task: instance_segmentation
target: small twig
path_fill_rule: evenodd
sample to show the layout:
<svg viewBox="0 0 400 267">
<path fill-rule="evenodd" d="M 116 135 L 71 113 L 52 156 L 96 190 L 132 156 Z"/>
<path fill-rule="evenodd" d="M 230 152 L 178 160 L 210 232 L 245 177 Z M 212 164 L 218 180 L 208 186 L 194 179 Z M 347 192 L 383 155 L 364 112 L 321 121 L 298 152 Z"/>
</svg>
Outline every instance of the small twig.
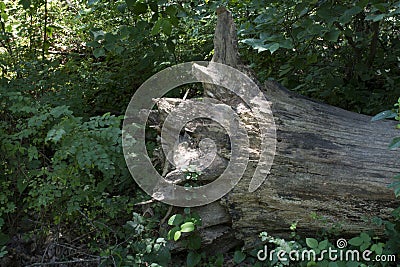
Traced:
<svg viewBox="0 0 400 267">
<path fill-rule="evenodd" d="M 161 219 L 159 225 L 160 225 L 160 229 L 162 225 L 163 225 L 170 215 L 172 211 L 173 207 L 174 206 L 170 206 L 165 216 Z"/>
</svg>

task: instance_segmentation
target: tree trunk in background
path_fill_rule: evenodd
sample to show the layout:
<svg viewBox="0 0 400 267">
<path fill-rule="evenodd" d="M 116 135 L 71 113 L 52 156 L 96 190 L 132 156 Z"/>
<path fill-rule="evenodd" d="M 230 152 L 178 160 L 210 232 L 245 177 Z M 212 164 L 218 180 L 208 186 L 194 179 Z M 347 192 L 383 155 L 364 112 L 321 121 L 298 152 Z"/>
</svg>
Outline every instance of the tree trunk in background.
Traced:
<svg viewBox="0 0 400 267">
<path fill-rule="evenodd" d="M 306 235 L 314 235 L 322 228 L 338 227 L 341 236 L 356 235 L 365 230 L 375 230 L 382 233 L 382 229 L 365 220 L 375 217 L 389 218 L 392 210 L 399 205 L 392 190 L 388 186 L 396 174 L 400 173 L 400 162 L 399 151 L 389 151 L 387 147 L 393 137 L 399 134 L 393 121 L 370 122 L 371 117 L 350 112 L 309 99 L 289 91 L 275 82 L 267 82 L 260 88 L 271 103 L 277 131 L 277 142 L 276 153 L 271 171 L 264 183 L 254 193 L 249 193 L 248 188 L 253 172 L 246 172 L 239 184 L 218 203 L 213 203 L 204 207 L 196 208 L 203 218 L 203 234 L 209 243 L 219 239 L 225 241 L 216 245 L 228 248 L 234 238 L 244 241 L 246 246 L 250 246 L 257 242 L 259 233 L 263 231 L 279 236 L 287 236 L 290 231 L 289 226 L 297 221 L 297 230 Z M 254 77 L 240 62 L 237 51 L 236 32 L 231 13 L 223 8 L 217 10 L 218 18 L 214 41 L 215 54 L 212 61 L 230 65 Z M 212 96 L 235 108 L 237 102 L 224 89 L 206 85 L 205 90 L 206 96 Z M 313 213 L 321 219 L 312 218 Z"/>
</svg>

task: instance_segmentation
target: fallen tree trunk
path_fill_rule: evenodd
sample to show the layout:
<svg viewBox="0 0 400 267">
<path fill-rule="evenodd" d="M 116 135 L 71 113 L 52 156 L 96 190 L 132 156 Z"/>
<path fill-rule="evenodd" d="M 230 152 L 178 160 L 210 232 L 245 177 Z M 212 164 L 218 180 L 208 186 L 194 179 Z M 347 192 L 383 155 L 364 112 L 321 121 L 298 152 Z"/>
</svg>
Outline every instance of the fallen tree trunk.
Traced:
<svg viewBox="0 0 400 267">
<path fill-rule="evenodd" d="M 249 193 L 248 188 L 252 175 L 252 170 L 246 171 L 237 186 L 219 202 L 225 208 L 211 209 L 207 207 L 196 208 L 203 217 L 203 228 L 214 227 L 220 224 L 231 226 L 236 239 L 244 241 L 248 247 L 256 242 L 258 234 L 263 231 L 280 236 L 287 236 L 291 224 L 297 222 L 297 231 L 307 235 L 313 235 L 323 228 L 337 227 L 342 236 L 355 235 L 365 230 L 374 230 L 381 233 L 381 228 L 365 221 L 374 217 L 389 218 L 393 209 L 399 205 L 392 190 L 388 186 L 396 174 L 400 173 L 400 162 L 399 151 L 388 151 L 387 146 L 392 138 L 400 133 L 395 130 L 393 121 L 370 122 L 371 117 L 347 111 L 312 100 L 289 91 L 275 82 L 269 81 L 259 87 L 271 103 L 276 127 L 277 142 L 275 156 L 271 170 L 263 184 L 255 192 Z M 250 71 L 240 64 L 237 51 L 236 32 L 231 14 L 222 8 L 217 11 L 218 18 L 214 41 L 215 51 L 213 61 L 230 65 L 253 77 Z M 205 94 L 222 101 L 236 110 L 238 103 L 237 99 L 223 88 L 205 85 Z M 162 112 L 170 112 L 162 107 L 172 102 L 167 99 L 160 99 L 159 106 Z M 169 173 L 172 180 L 181 180 L 177 171 Z M 210 167 L 209 173 L 215 173 L 212 168 L 219 169 L 225 160 L 220 160 L 221 163 Z"/>
</svg>

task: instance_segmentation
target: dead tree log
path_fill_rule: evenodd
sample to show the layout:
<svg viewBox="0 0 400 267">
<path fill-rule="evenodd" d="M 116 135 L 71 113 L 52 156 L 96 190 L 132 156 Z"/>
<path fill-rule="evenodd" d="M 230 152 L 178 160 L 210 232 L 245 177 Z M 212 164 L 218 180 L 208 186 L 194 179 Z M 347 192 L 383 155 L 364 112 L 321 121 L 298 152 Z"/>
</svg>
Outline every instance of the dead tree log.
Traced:
<svg viewBox="0 0 400 267">
<path fill-rule="evenodd" d="M 268 82 L 260 86 L 266 97 L 271 102 L 276 127 L 277 141 L 275 158 L 270 173 L 265 181 L 258 190 L 249 194 L 248 187 L 252 173 L 247 171 L 237 186 L 219 202 L 226 209 L 197 208 L 203 214 L 204 227 L 214 227 L 220 224 L 230 225 L 236 238 L 244 241 L 246 245 L 252 245 L 257 239 L 257 235 L 263 231 L 277 235 L 288 235 L 290 224 L 297 222 L 298 231 L 308 235 L 313 235 L 322 228 L 338 226 L 343 236 L 357 234 L 365 230 L 373 230 L 380 232 L 381 228 L 365 221 L 374 217 L 389 218 L 392 210 L 399 205 L 392 190 L 388 186 L 396 174 L 400 173 L 400 162 L 399 151 L 388 151 L 387 146 L 393 137 L 400 133 L 395 130 L 393 121 L 372 122 L 369 116 L 358 114 L 312 100 L 289 91 L 275 82 Z M 230 65 L 253 77 L 250 71 L 239 62 L 235 27 L 230 12 L 221 7 L 217 12 L 218 17 L 214 41 L 215 53 L 212 61 Z M 223 88 L 205 85 L 205 93 L 223 102 L 236 110 L 239 101 Z M 210 167 L 209 173 L 214 173 L 225 163 L 222 155 L 219 162 Z M 180 173 L 169 173 L 171 179 L 179 180 Z M 172 102 L 168 99 L 164 99 L 162 106 Z M 325 220 L 313 219 L 312 213 Z M 169 110 L 161 108 L 161 113 Z"/>
</svg>

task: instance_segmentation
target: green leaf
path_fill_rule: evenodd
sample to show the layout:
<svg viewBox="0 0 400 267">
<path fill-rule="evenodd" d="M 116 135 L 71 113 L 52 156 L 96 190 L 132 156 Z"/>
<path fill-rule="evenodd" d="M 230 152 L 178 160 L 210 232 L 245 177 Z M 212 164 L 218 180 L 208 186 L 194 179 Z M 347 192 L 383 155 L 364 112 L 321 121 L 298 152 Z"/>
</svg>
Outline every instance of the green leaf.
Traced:
<svg viewBox="0 0 400 267">
<path fill-rule="evenodd" d="M 88 6 L 94 5 L 95 4 L 100 1 L 98 0 L 88 0 Z"/>
<path fill-rule="evenodd" d="M 242 251 L 235 251 L 233 259 L 236 264 L 238 264 L 245 260 L 246 256 Z"/>
<path fill-rule="evenodd" d="M 188 253 L 187 260 L 187 267 L 193 267 L 200 263 L 201 258 L 201 254 L 197 253 L 193 251 L 191 251 Z"/>
<path fill-rule="evenodd" d="M 373 20 L 371 21 L 376 22 L 382 20 L 386 17 L 386 14 L 381 14 L 375 15 L 374 14 L 366 16 L 365 20 Z"/>
<path fill-rule="evenodd" d="M 97 30 L 99 31 L 91 31 L 91 32 L 93 35 L 95 41 L 100 40 L 104 37 L 105 33 L 101 30 Z"/>
<path fill-rule="evenodd" d="M 165 11 L 168 15 L 172 17 L 172 16 L 176 16 L 175 15 L 178 11 L 176 7 L 172 5 L 168 5 L 170 6 L 167 6 Z"/>
<path fill-rule="evenodd" d="M 37 148 L 34 146 L 30 146 L 27 151 L 28 153 L 29 162 L 30 161 L 32 161 L 34 159 L 38 159 L 39 156 Z"/>
<path fill-rule="evenodd" d="M 195 227 L 193 223 L 194 222 L 187 222 L 181 225 L 181 231 L 184 232 L 190 232 L 194 231 Z"/>
<path fill-rule="evenodd" d="M 176 214 L 172 216 L 171 216 L 168 221 L 168 224 L 172 226 L 172 225 L 179 226 L 183 221 L 183 216 L 180 214 Z"/>
<path fill-rule="evenodd" d="M 358 6 L 355 6 L 351 8 L 346 10 L 343 15 L 339 18 L 339 22 L 346 24 L 350 22 L 353 16 L 354 16 L 359 13 L 363 10 L 362 8 Z"/>
<path fill-rule="evenodd" d="M 17 187 L 18 191 L 20 194 L 27 188 L 28 184 L 25 180 L 20 178 L 20 179 L 17 180 Z"/>
<path fill-rule="evenodd" d="M 129 9 L 132 9 L 134 5 L 136 2 L 136 0 L 125 0 L 126 4 Z"/>
<path fill-rule="evenodd" d="M 146 4 L 138 2 L 139 3 L 137 3 L 131 8 L 130 8 L 136 15 L 140 15 L 146 13 L 148 9 L 148 6 Z M 129 8 L 129 5 L 128 6 Z"/>
<path fill-rule="evenodd" d="M 56 143 L 63 137 L 66 132 L 64 129 L 51 129 L 48 133 L 45 139 L 45 141 L 54 141 L 52 142 Z"/>
<path fill-rule="evenodd" d="M 97 48 L 100 47 L 100 43 L 96 41 L 92 41 L 85 44 L 89 47 Z"/>
<path fill-rule="evenodd" d="M 0 3 L 0 11 L 5 11 L 6 7 L 5 3 L 2 1 Z M 23 1 L 20 1 L 20 4 L 23 4 L 21 2 Z"/>
<path fill-rule="evenodd" d="M 104 36 L 105 41 L 109 43 L 115 43 L 118 39 L 118 37 L 114 34 L 110 33 L 106 33 Z"/>
<path fill-rule="evenodd" d="M 368 243 L 364 243 L 360 246 L 360 250 L 363 251 L 364 251 L 369 248 L 370 244 L 369 241 Z"/>
<path fill-rule="evenodd" d="M 321 250 L 323 250 L 327 248 L 328 244 L 328 240 L 324 240 L 320 242 L 319 243 L 318 248 Z"/>
<path fill-rule="evenodd" d="M 162 31 L 164 34 L 169 35 L 171 34 L 172 30 L 172 26 L 169 20 L 164 18 L 159 18 L 159 19 L 155 24 L 152 29 L 151 34 L 155 35 L 156 34 L 160 33 Z"/>
<path fill-rule="evenodd" d="M 93 51 L 93 55 L 97 58 L 102 57 L 100 56 L 105 56 L 105 50 L 102 48 L 97 48 Z"/>
<path fill-rule="evenodd" d="M 200 249 L 201 245 L 201 237 L 198 235 L 190 235 L 188 238 L 188 249 L 195 250 Z"/>
<path fill-rule="evenodd" d="M 176 231 L 174 235 L 174 241 L 180 240 L 179 239 L 181 236 L 181 231 Z"/>
<path fill-rule="evenodd" d="M 179 231 L 180 228 L 176 226 L 177 227 L 175 227 L 168 231 L 167 238 L 168 239 L 170 240 L 174 239 L 174 236 L 177 231 Z"/>
<path fill-rule="evenodd" d="M 164 34 L 169 35 L 171 35 L 172 29 L 172 25 L 169 20 L 165 19 L 164 18 L 162 25 L 162 32 L 163 30 Z"/>
<path fill-rule="evenodd" d="M 306 238 L 306 245 L 307 243 L 308 247 L 313 248 L 313 249 L 318 248 L 318 241 L 316 239 L 312 238 Z"/>
<path fill-rule="evenodd" d="M 155 35 L 161 32 L 162 26 L 162 20 L 164 19 L 160 18 L 161 19 L 157 20 L 152 29 L 151 34 L 154 35 Z"/>
<path fill-rule="evenodd" d="M 324 35 L 324 39 L 328 41 L 335 42 L 337 42 L 338 38 L 340 35 L 341 31 L 337 30 L 333 30 L 328 32 Z"/>
<path fill-rule="evenodd" d="M 359 263 L 357 262 L 352 261 L 348 261 L 346 264 L 346 267 L 359 267 Z"/>
<path fill-rule="evenodd" d="M 351 239 L 347 242 L 351 245 L 359 247 L 362 243 L 363 245 L 363 239 L 360 237 L 355 237 Z"/>
<path fill-rule="evenodd" d="M 271 53 L 272 54 L 279 49 L 280 45 L 279 43 L 275 43 L 271 44 L 268 48 L 268 49 Z"/>
<path fill-rule="evenodd" d="M 153 1 L 148 3 L 151 10 L 152 11 L 156 13 L 158 12 L 158 5 L 156 1 Z"/>
<path fill-rule="evenodd" d="M 254 49 L 258 50 L 259 53 L 263 51 L 268 50 L 263 43 L 263 40 L 259 39 L 255 39 L 251 38 L 249 39 L 245 39 L 241 41 L 241 42 L 251 46 Z"/>
<path fill-rule="evenodd" d="M 360 238 L 364 241 L 362 242 L 366 243 L 371 241 L 371 237 L 366 233 L 362 232 L 360 235 Z"/>
<path fill-rule="evenodd" d="M 125 3 L 121 3 L 123 4 L 118 5 L 117 10 L 122 13 L 124 13 L 127 7 L 127 4 Z"/>
<path fill-rule="evenodd" d="M 393 139 L 389 146 L 389 149 L 395 149 L 400 147 L 400 137 L 397 137 Z"/>
<path fill-rule="evenodd" d="M 387 111 L 383 111 L 379 113 L 370 119 L 372 120 L 370 121 L 376 121 L 384 119 L 393 118 L 395 118 L 397 114 L 395 114 L 397 113 L 391 110 L 385 110 Z"/>
<path fill-rule="evenodd" d="M 24 9 L 26 9 L 30 8 L 31 2 L 30 0 L 20 0 L 19 4 L 20 4 L 22 5 Z"/>
</svg>

